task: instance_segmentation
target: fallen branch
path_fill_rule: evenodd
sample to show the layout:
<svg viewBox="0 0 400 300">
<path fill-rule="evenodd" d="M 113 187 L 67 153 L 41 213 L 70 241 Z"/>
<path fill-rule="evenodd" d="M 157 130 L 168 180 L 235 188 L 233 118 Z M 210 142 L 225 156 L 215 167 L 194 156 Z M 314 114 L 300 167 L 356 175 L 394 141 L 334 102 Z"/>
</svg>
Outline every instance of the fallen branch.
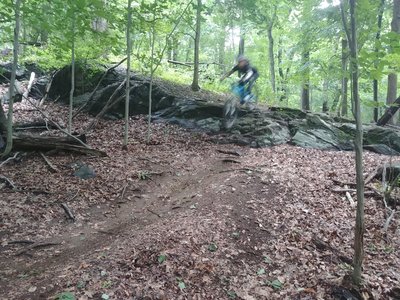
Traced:
<svg viewBox="0 0 400 300">
<path fill-rule="evenodd" d="M 115 102 L 114 99 L 117 94 L 122 88 L 125 84 L 126 82 L 126 78 L 115 90 L 109 98 L 103 108 L 95 117 L 88 126 L 84 133 L 86 133 L 91 130 L 97 125 L 99 118 L 100 118 L 114 105 L 124 97 L 119 97 Z"/>
<path fill-rule="evenodd" d="M 7 185 L 13 189 L 14 191 L 16 188 L 16 187 L 12 181 L 6 177 L 2 175 L 0 175 L 0 181 L 2 181 L 6 183 L 6 185 Z"/>
<path fill-rule="evenodd" d="M 394 210 L 390 209 L 391 210 L 391 214 L 390 215 L 387 219 L 384 226 L 384 232 L 387 232 L 389 226 L 391 221 L 392 221 L 396 213 L 398 213 L 397 211 L 393 209 Z"/>
<path fill-rule="evenodd" d="M 41 248 L 58 245 L 62 244 L 61 243 L 49 242 L 41 242 L 43 243 L 38 242 L 40 243 L 35 243 L 27 247 L 26 248 L 21 250 L 14 255 L 18 256 L 24 254 L 31 250 Z"/>
<path fill-rule="evenodd" d="M 40 154 L 50 169 L 51 171 L 55 173 L 59 171 L 49 160 L 43 153 L 44 152 L 40 152 Z"/>
<path fill-rule="evenodd" d="M 372 172 L 367 176 L 364 182 L 365 185 L 369 184 L 378 174 L 378 172 L 381 167 L 380 166 L 378 167 Z"/>
<path fill-rule="evenodd" d="M 49 82 L 46 87 L 45 93 L 39 103 L 39 107 L 43 106 L 44 103 L 48 96 L 53 80 L 55 76 L 59 71 L 57 71 L 53 73 Z"/>
<path fill-rule="evenodd" d="M 74 223 L 76 219 L 74 215 L 67 205 L 64 203 L 62 203 L 60 204 L 66 214 L 68 219 L 72 220 Z"/>
<path fill-rule="evenodd" d="M 106 70 L 98 82 L 96 86 L 92 92 L 91 93 L 88 99 L 84 104 L 80 106 L 73 116 L 74 119 L 92 100 L 94 96 L 94 95 L 100 86 L 100 85 L 109 72 L 110 72 L 119 66 L 125 61 L 127 60 L 127 57 L 126 57 L 120 61 L 120 62 Z"/>
<path fill-rule="evenodd" d="M 227 163 L 234 163 L 239 164 L 242 162 L 233 159 L 227 158 L 226 158 L 222 160 L 222 162 Z"/>
<path fill-rule="evenodd" d="M 29 240 L 14 240 L 16 241 L 11 241 L 7 243 L 8 245 L 17 244 L 34 244 L 34 242 Z"/>
<path fill-rule="evenodd" d="M 127 186 L 128 188 L 128 183 L 126 183 L 122 190 L 121 196 L 121 200 L 119 201 L 123 201 L 125 194 Z"/>
<path fill-rule="evenodd" d="M 15 160 L 19 154 L 19 152 L 16 152 L 14 156 L 12 157 L 7 158 L 7 159 L 0 164 L 0 168 L 2 167 L 12 160 Z"/>
<path fill-rule="evenodd" d="M 234 150 L 236 151 L 223 150 L 217 149 L 217 152 L 224 154 L 232 155 L 237 156 L 242 156 L 242 153 L 238 151 Z"/>
<path fill-rule="evenodd" d="M 221 173 L 232 172 L 236 171 L 253 172 L 264 173 L 260 170 L 248 168 L 237 168 L 239 169 L 234 169 L 222 170 L 218 172 Z"/>
<path fill-rule="evenodd" d="M 23 94 L 23 98 L 28 98 L 28 96 L 31 90 L 33 83 L 33 82 L 35 78 L 35 73 L 33 72 L 31 72 L 30 77 L 29 83 L 28 84 L 27 89 Z"/>
<path fill-rule="evenodd" d="M 155 215 L 160 218 L 162 218 L 161 215 L 155 212 L 148 208 L 147 207 L 147 211 Z"/>
<path fill-rule="evenodd" d="M 357 205 L 356 204 L 349 192 L 346 192 L 346 197 L 349 202 L 351 207 L 353 208 Z"/>
</svg>

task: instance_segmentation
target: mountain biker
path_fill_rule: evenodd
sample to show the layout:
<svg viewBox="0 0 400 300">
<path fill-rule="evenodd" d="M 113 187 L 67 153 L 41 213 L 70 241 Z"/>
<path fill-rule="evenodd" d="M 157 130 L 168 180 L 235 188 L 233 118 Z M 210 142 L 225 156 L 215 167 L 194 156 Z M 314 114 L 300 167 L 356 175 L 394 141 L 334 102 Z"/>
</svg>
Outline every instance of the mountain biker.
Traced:
<svg viewBox="0 0 400 300">
<path fill-rule="evenodd" d="M 238 84 L 243 86 L 247 85 L 246 90 L 246 96 L 241 100 L 241 104 L 245 103 L 252 98 L 251 90 L 255 82 L 259 76 L 258 70 L 251 65 L 249 59 L 242 55 L 239 55 L 237 59 L 237 64 L 228 72 L 221 77 L 220 80 L 221 81 L 233 74 L 234 72 L 238 71 L 240 78 Z"/>
</svg>

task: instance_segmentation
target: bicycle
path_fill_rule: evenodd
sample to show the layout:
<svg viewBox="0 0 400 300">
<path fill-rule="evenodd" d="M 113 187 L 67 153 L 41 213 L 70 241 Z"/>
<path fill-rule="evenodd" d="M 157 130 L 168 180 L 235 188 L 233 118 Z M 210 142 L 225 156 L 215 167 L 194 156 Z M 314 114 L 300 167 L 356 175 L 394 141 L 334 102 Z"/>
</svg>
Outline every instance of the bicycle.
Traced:
<svg viewBox="0 0 400 300">
<path fill-rule="evenodd" d="M 238 112 L 238 102 L 240 105 L 247 104 L 252 105 L 251 102 L 255 101 L 255 96 L 247 91 L 246 86 L 236 83 L 232 83 L 231 90 L 232 94 L 229 98 L 225 103 L 223 109 L 223 126 L 227 131 L 234 125 L 237 118 Z"/>
</svg>

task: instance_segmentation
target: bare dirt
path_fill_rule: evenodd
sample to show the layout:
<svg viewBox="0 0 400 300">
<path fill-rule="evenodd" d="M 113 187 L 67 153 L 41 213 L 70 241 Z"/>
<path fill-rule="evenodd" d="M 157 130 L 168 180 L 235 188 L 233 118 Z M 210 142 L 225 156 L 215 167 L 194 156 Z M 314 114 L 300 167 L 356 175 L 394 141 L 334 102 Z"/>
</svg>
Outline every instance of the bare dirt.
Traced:
<svg viewBox="0 0 400 300">
<path fill-rule="evenodd" d="M 88 135 L 89 144 L 108 153 L 109 157 L 99 158 L 62 153 L 45 154 L 60 172 L 52 173 L 39 153 L 25 153 L 22 160 L 8 163 L 0 169 L 0 173 L 13 181 L 19 191 L 3 187 L 0 191 L 0 299 L 61 299 L 60 293 L 70 292 L 78 299 L 330 299 L 351 270 L 352 248 L 354 233 L 355 212 L 343 193 L 333 192 L 347 183 L 355 183 L 354 152 L 327 152 L 284 145 L 272 148 L 254 149 L 212 143 L 209 136 L 201 133 L 191 133 L 180 128 L 160 123 L 152 125 L 152 143 L 146 143 L 146 121 L 139 117 L 130 120 L 130 143 L 127 151 L 121 150 L 123 121 L 101 121 L 96 129 Z M 394 287 L 400 288 L 400 215 L 396 215 L 386 232 L 382 229 L 387 217 L 381 197 L 370 193 L 366 199 L 366 218 L 364 278 L 363 290 L 365 299 L 396 299 L 389 296 Z M 96 178 L 85 180 L 74 177 L 71 165 L 79 161 L 89 165 L 96 171 Z M 365 152 L 365 176 L 373 171 L 376 166 L 395 159 Z M 17 121 L 30 120 L 40 116 L 20 103 L 15 114 Z M 66 108 L 50 104 L 46 109 L 55 120 L 65 122 Z M 81 115 L 75 122 L 77 131 L 90 123 L 90 117 Z M 75 223 L 67 219 L 60 203 L 66 203 L 76 217 Z M 240 156 L 224 154 L 217 150 L 240 152 Z"/>
</svg>

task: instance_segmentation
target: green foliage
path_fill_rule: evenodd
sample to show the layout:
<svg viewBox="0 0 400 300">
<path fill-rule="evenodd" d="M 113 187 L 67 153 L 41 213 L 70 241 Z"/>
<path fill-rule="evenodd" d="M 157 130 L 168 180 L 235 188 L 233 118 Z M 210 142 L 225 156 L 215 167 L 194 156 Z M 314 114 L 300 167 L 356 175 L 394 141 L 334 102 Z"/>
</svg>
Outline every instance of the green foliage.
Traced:
<svg viewBox="0 0 400 300">
<path fill-rule="evenodd" d="M 246 54 L 260 74 L 256 87 L 259 100 L 271 105 L 299 107 L 301 87 L 305 75 L 310 76 L 311 102 L 312 110 L 321 111 L 323 103 L 327 102 L 330 108 L 337 99 L 341 86 L 341 78 L 348 75 L 341 72 L 341 38 L 345 37 L 339 7 L 326 0 L 327 5 L 322 5 L 320 0 L 258 0 L 254 1 L 240 0 L 204 0 L 203 4 L 200 61 L 210 63 L 200 65 L 200 84 L 202 88 L 229 93 L 229 82 L 219 83 L 218 78 L 233 66 L 238 50 L 239 33 L 244 37 Z M 24 45 L 21 54 L 22 62 L 37 62 L 41 68 L 49 70 L 69 64 L 71 53 L 71 44 L 74 39 L 77 60 L 87 62 L 96 61 L 103 64 L 118 61 L 126 54 L 125 34 L 127 15 L 127 1 L 81 0 L 57 0 L 51 1 L 31 0 L 24 2 L 22 9 L 23 30 L 20 35 Z M 168 64 L 167 59 L 191 63 L 193 59 L 193 43 L 196 0 L 192 3 L 182 17 L 174 32 L 170 35 L 188 1 L 142 0 L 133 2 L 132 42 L 132 68 L 149 75 L 151 66 L 160 66 L 155 74 L 165 79 L 190 85 L 193 74 L 192 67 Z M 400 71 L 400 42 L 399 35 L 390 31 L 391 5 L 384 8 L 381 39 L 376 41 L 377 17 L 380 7 L 380 0 L 358 0 L 359 53 L 361 96 L 364 120 L 372 120 L 372 107 L 381 107 L 385 99 L 386 79 L 388 73 Z M 14 9 L 12 1 L 0 1 L 0 51 L 11 47 Z M 277 91 L 272 91 L 270 81 L 267 28 L 272 25 L 272 35 L 274 39 L 274 56 Z M 375 79 L 380 83 L 379 103 L 373 103 L 371 82 Z M 154 30 L 155 52 L 151 55 L 150 34 Z M 100 30 L 94 25 L 98 20 L 106 22 L 106 27 Z M 310 61 L 301 60 L 304 51 L 310 51 Z M 11 58 L 8 53 L 2 60 Z M 238 79 L 233 74 L 231 80 Z"/>
<path fill-rule="evenodd" d="M 59 294 L 56 297 L 57 300 L 74 300 L 76 299 L 74 294 L 71 292 L 63 292 Z"/>
</svg>

